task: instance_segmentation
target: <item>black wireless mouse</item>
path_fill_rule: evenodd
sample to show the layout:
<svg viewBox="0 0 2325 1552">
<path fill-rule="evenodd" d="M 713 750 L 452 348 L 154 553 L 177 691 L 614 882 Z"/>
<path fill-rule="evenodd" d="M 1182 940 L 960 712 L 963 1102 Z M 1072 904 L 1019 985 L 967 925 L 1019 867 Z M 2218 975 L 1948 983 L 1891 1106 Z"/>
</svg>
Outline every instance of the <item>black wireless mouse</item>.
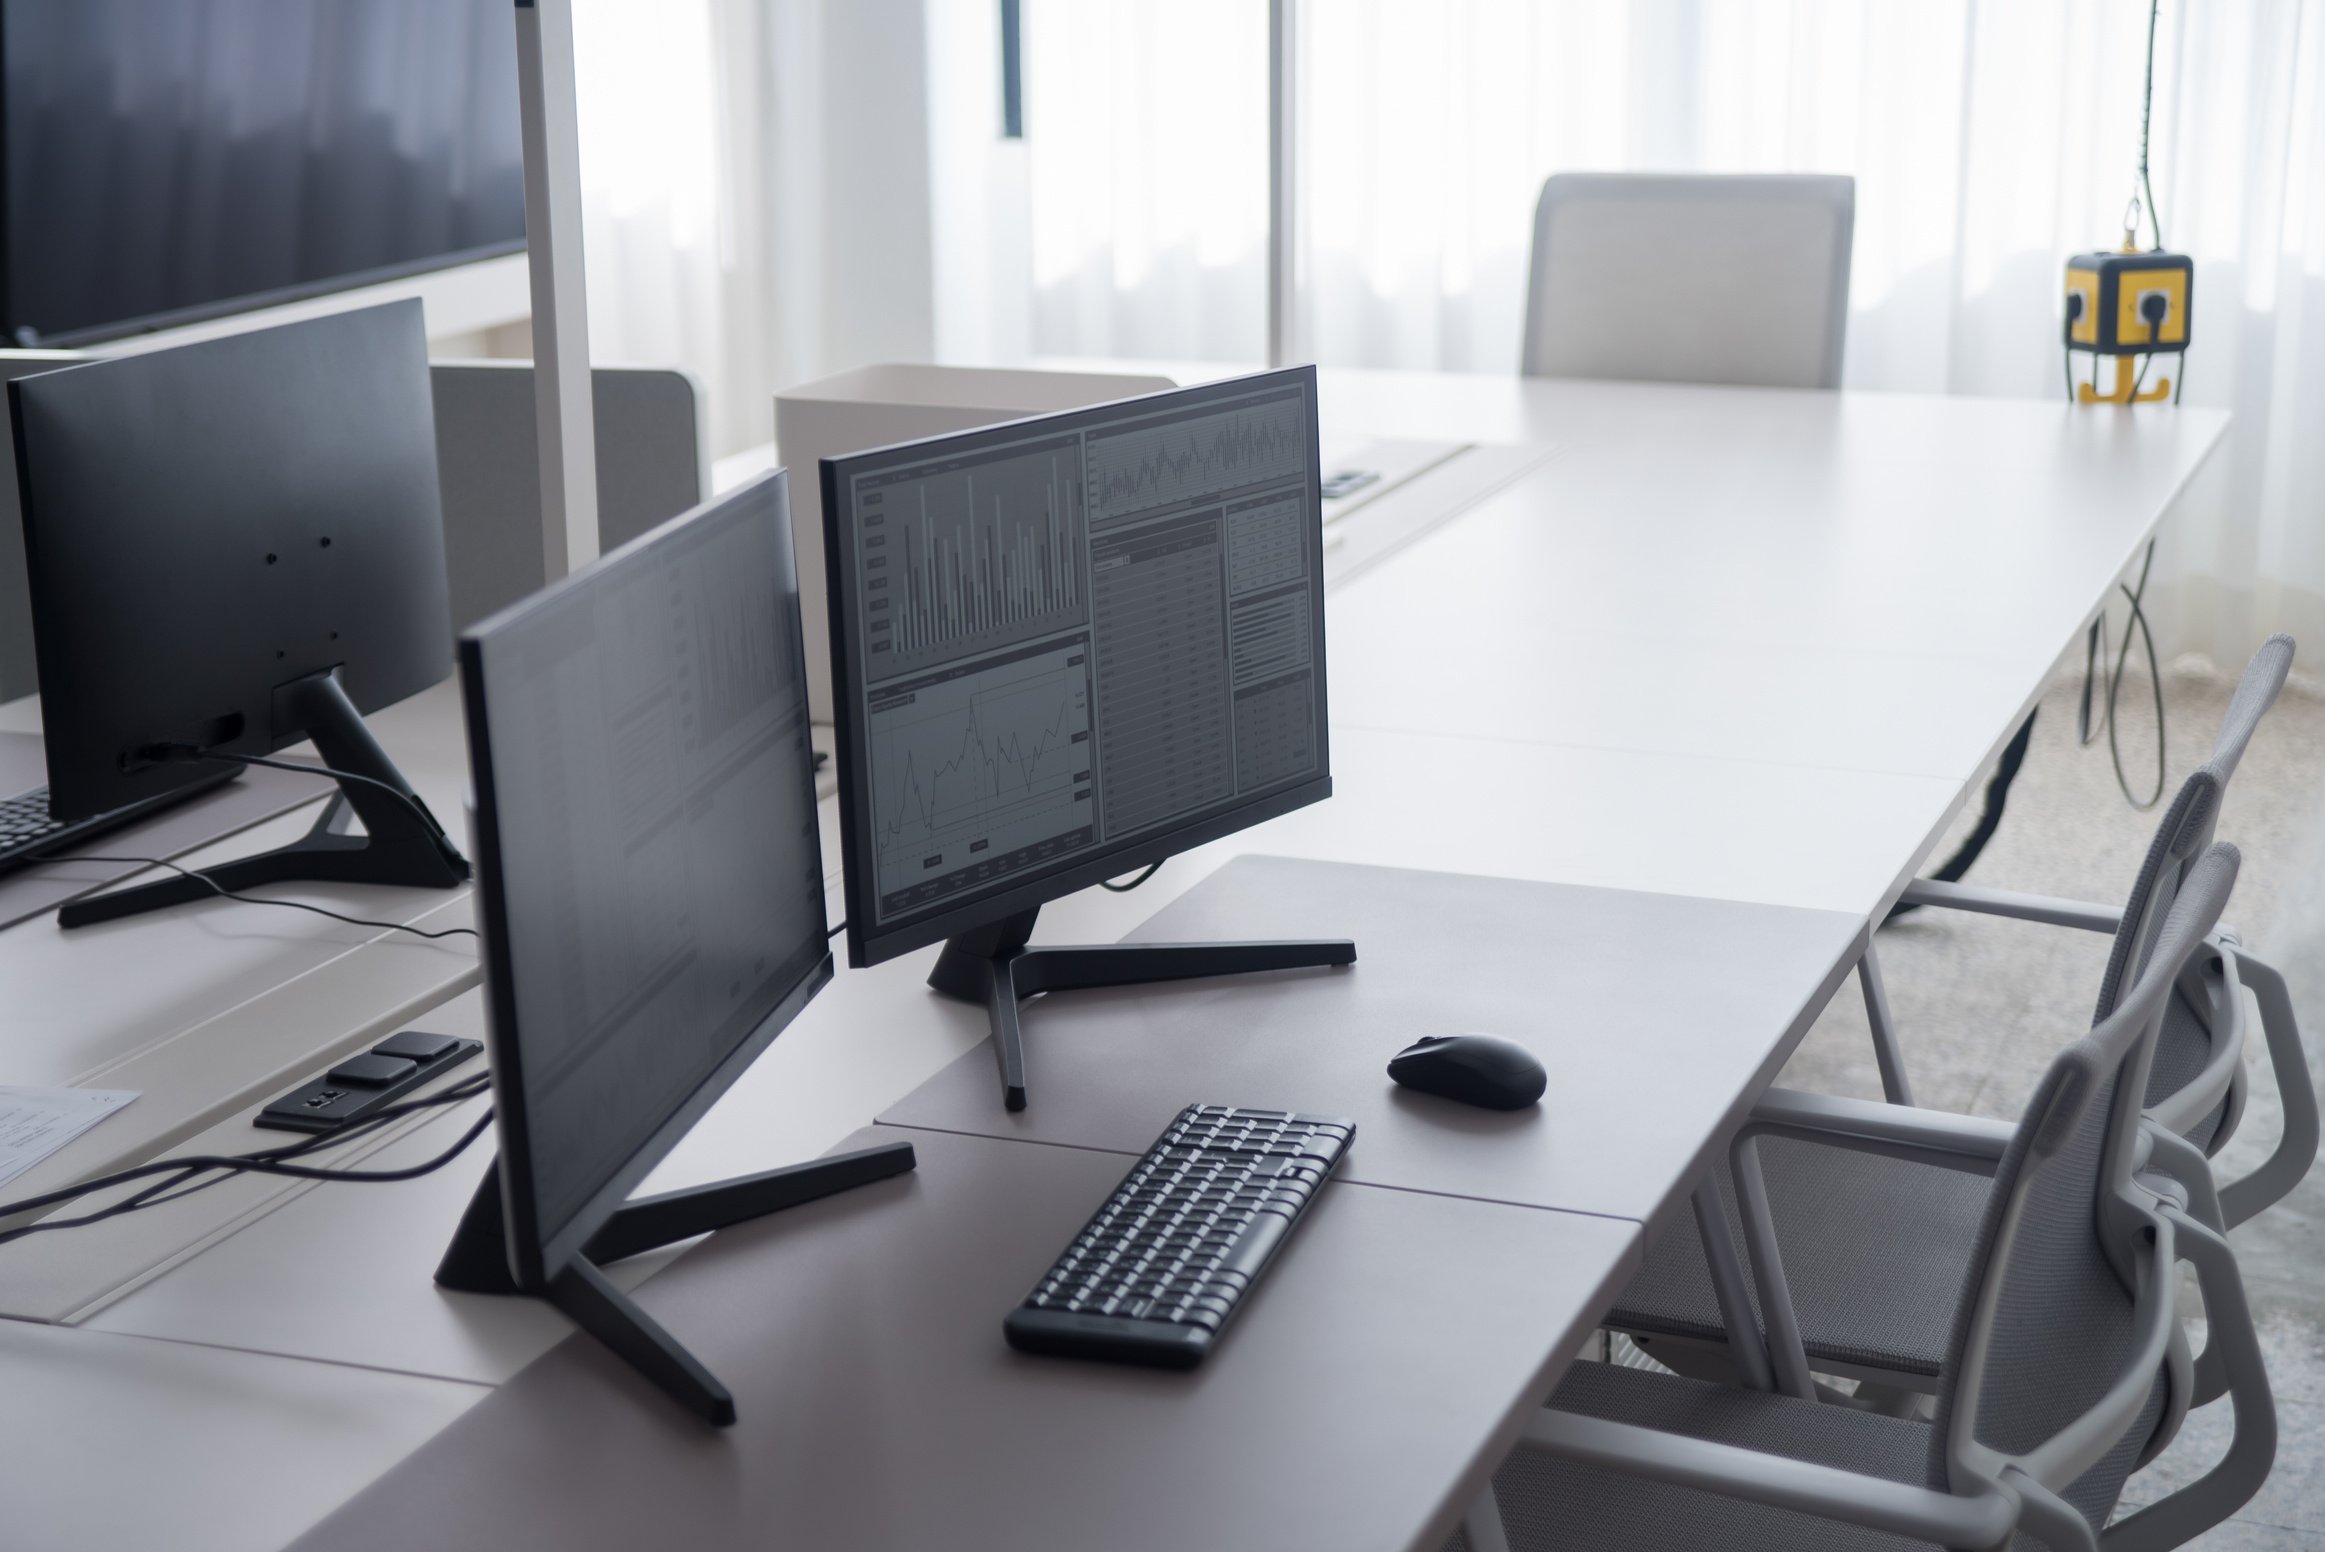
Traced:
<svg viewBox="0 0 2325 1552">
<path fill-rule="evenodd" d="M 1547 1076 L 1542 1064 L 1525 1046 L 1485 1032 L 1425 1037 L 1397 1054 L 1388 1064 L 1387 1073 L 1397 1083 L 1461 1103 L 1499 1110 L 1516 1110 L 1534 1104 L 1546 1090 Z"/>
</svg>

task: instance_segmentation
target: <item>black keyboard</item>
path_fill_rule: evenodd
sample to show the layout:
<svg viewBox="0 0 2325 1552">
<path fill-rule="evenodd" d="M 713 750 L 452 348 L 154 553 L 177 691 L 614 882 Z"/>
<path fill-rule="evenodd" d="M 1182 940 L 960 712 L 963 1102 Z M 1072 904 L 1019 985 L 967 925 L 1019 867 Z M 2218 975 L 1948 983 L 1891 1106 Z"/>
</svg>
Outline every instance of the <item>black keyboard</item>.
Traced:
<svg viewBox="0 0 2325 1552">
<path fill-rule="evenodd" d="M 76 821 L 59 821 L 50 811 L 49 790 L 45 785 L 0 800 L 0 873 L 37 861 L 43 854 L 58 852 L 162 808 L 184 800 L 234 778 L 239 772 L 228 769 L 165 793 Z"/>
<path fill-rule="evenodd" d="M 1354 1122 L 1330 1117 L 1219 1106 L 1190 1106 L 1174 1120 L 1003 1326 L 1008 1342 L 1019 1350 L 1179 1368 L 1197 1365 L 1353 1141 Z"/>
</svg>

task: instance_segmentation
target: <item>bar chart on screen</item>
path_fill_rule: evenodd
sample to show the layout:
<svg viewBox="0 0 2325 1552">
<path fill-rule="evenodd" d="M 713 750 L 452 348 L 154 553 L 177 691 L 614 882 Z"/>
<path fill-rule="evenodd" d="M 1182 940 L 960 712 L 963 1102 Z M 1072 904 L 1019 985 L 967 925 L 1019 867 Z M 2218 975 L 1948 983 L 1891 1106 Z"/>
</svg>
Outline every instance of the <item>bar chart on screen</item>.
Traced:
<svg viewBox="0 0 2325 1552">
<path fill-rule="evenodd" d="M 1004 448 L 948 468 L 881 483 L 857 496 L 866 571 L 872 579 L 864 616 L 868 654 L 877 677 L 1045 636 L 1079 624 L 1086 618 L 1082 494 L 1076 441 L 1055 439 Z"/>
</svg>

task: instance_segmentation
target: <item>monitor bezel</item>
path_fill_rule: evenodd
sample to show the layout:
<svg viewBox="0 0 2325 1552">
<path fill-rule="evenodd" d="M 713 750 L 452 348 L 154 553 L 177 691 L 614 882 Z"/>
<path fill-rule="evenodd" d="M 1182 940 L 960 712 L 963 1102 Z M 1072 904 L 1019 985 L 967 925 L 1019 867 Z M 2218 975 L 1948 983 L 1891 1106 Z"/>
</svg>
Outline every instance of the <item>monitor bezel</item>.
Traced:
<svg viewBox="0 0 2325 1552">
<path fill-rule="evenodd" d="M 1332 793 L 1322 566 L 1320 449 L 1316 368 L 1306 365 L 1257 373 L 877 447 L 819 461 L 834 695 L 848 963 L 862 969 L 999 921 L 1329 797 Z M 858 650 L 855 551 L 841 525 L 846 522 L 843 483 L 860 464 L 938 445 L 969 447 L 1022 435 L 1030 426 L 1069 432 L 1137 406 L 1173 401 L 1196 407 L 1212 399 L 1234 399 L 1276 385 L 1300 387 L 1309 410 L 1308 476 L 1315 527 L 1310 541 L 1317 588 L 1314 666 L 1319 734 L 1317 775 L 1182 824 L 1167 826 L 1064 862 L 972 900 L 889 928 L 872 928 L 877 883 L 869 841 L 870 802 L 858 788 L 870 768 L 866 732 L 857 713 L 863 699 L 863 666 Z"/>
<path fill-rule="evenodd" d="M 542 1230 L 532 1169 L 522 1053 L 510 945 L 507 898 L 502 883 L 501 836 L 487 706 L 485 648 L 490 635 L 690 526 L 718 518 L 772 484 L 780 514 L 782 560 L 797 573 L 790 529 L 787 474 L 778 469 L 703 503 L 608 553 L 591 566 L 494 614 L 461 634 L 457 655 L 474 791 L 473 851 L 493 1097 L 500 1137 L 499 1176 L 511 1274 L 522 1289 L 538 1292 L 574 1259 L 649 1174 L 836 974 L 829 942 L 793 987 L 566 1221 L 551 1233 Z M 824 893 L 819 888 L 814 904 L 819 930 L 829 929 Z M 813 769 L 803 767 L 801 777 L 813 804 Z"/>
</svg>

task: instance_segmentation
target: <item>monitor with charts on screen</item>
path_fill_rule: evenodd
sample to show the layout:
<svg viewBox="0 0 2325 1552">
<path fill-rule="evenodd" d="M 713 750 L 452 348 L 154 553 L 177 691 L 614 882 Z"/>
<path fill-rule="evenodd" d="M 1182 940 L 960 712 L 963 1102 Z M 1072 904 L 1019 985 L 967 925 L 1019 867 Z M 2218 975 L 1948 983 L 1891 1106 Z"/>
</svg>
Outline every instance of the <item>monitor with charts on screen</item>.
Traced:
<svg viewBox="0 0 2325 1552">
<path fill-rule="evenodd" d="M 1315 371 L 1298 367 L 822 461 L 851 963 L 861 967 L 945 939 L 931 985 L 990 1007 L 1006 1106 L 1020 1110 L 1027 1099 L 1016 1003 L 1037 992 L 1354 962 L 1349 941 L 1027 948 L 1041 904 L 1330 796 Z"/>
</svg>

